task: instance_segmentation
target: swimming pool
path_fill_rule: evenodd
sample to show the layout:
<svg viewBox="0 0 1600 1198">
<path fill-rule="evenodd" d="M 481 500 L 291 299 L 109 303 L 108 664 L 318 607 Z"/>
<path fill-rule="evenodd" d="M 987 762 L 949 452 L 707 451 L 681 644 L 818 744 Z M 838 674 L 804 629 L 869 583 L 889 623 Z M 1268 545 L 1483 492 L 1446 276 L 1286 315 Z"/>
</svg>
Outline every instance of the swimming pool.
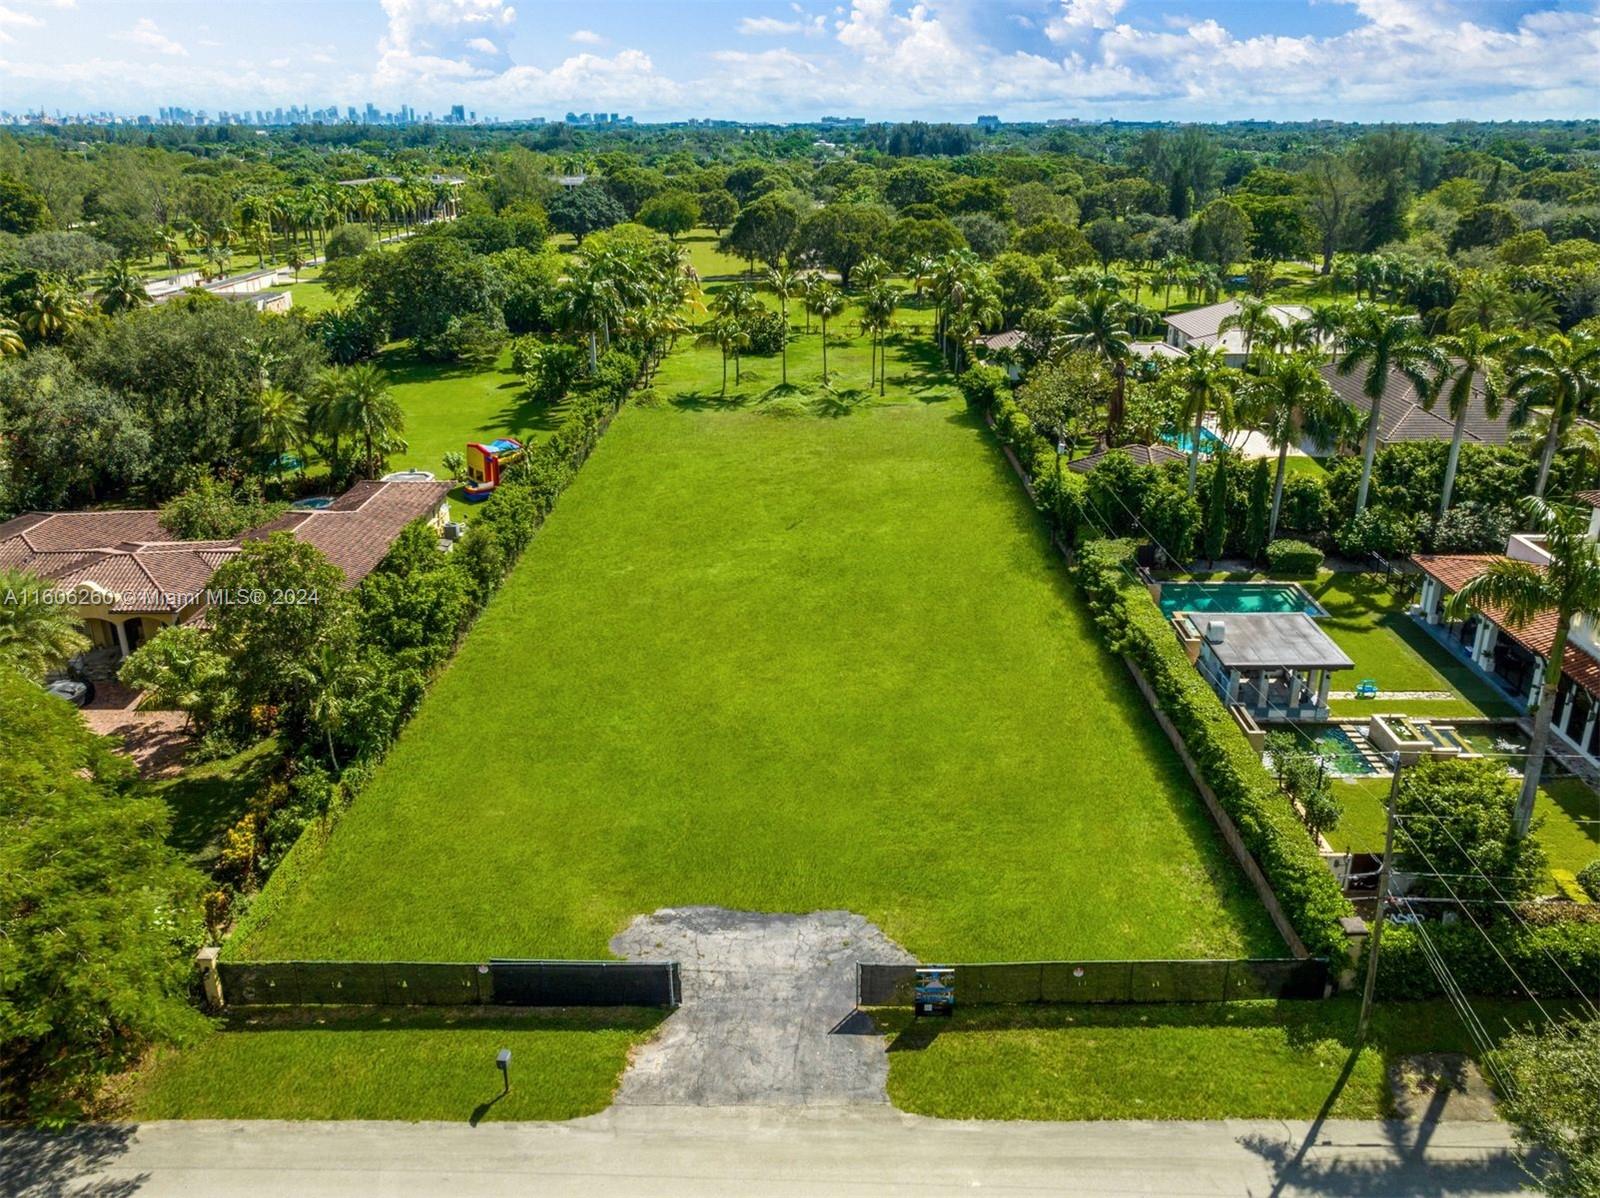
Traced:
<svg viewBox="0 0 1600 1198">
<path fill-rule="evenodd" d="M 1161 433 L 1161 441 L 1186 454 L 1191 452 L 1193 447 L 1193 430 L 1178 432 Z M 1201 428 L 1200 451 L 1202 455 L 1208 455 L 1227 450 L 1227 443 L 1208 429 Z"/>
<path fill-rule="evenodd" d="M 1320 755 L 1326 760 L 1331 771 L 1340 775 L 1370 775 L 1376 773 L 1376 769 L 1361 752 L 1354 739 L 1343 727 L 1332 725 L 1313 733 Z"/>
<path fill-rule="evenodd" d="M 1283 582 L 1205 583 L 1189 582 L 1163 582 L 1161 586 L 1160 607 L 1167 616 L 1179 611 L 1202 613 L 1278 613 L 1301 612 L 1313 617 L 1326 616 L 1326 612 L 1299 584 Z"/>
</svg>

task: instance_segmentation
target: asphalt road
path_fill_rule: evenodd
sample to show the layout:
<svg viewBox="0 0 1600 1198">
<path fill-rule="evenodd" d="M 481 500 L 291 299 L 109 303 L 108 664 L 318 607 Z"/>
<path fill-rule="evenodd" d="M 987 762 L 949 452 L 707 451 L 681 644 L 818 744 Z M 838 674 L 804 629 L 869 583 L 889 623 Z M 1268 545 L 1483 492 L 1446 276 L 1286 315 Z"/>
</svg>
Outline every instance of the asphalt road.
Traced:
<svg viewBox="0 0 1600 1198">
<path fill-rule="evenodd" d="M 386 1198 L 537 1195 L 541 1198 L 713 1198 L 971 1194 L 1108 1196 L 1333 1195 L 1364 1198 L 1501 1197 L 1523 1191 L 1506 1132 L 1500 1124 L 1463 1122 L 1427 1126 L 1335 1121 L 1316 1126 L 1293 1122 L 1037 1124 L 941 1122 L 869 1106 L 800 1109 L 619 1106 L 599 1115 L 563 1124 L 240 1123 L 203 1122 L 91 1127 L 58 1136 L 0 1130 L 0 1194 L 13 1198 L 77 1195 L 111 1198 L 380 1196 Z"/>
</svg>

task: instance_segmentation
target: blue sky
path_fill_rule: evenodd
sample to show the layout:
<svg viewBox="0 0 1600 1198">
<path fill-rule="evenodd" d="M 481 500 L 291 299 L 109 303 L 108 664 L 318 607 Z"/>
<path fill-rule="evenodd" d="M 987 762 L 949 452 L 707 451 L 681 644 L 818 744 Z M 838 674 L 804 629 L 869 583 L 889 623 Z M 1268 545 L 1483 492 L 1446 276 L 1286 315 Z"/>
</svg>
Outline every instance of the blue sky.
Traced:
<svg viewBox="0 0 1600 1198">
<path fill-rule="evenodd" d="M 0 0 L 0 109 L 149 111 L 166 103 L 213 110 L 298 103 L 443 109 L 456 102 L 503 119 L 599 109 L 655 118 L 813 119 L 825 113 L 970 121 L 980 111 L 1013 118 L 1448 120 L 1600 116 L 1600 0 L 833 0 L 317 0 Z"/>
</svg>

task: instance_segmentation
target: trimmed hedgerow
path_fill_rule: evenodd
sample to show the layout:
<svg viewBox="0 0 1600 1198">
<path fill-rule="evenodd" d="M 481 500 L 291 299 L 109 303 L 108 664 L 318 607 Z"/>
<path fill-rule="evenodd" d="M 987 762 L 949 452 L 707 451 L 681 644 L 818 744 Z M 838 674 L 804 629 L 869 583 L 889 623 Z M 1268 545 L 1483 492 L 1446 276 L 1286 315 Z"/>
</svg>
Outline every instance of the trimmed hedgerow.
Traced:
<svg viewBox="0 0 1600 1198">
<path fill-rule="evenodd" d="M 1125 570 L 1133 555 L 1132 542 L 1100 540 L 1087 543 L 1078 553 L 1074 571 L 1108 647 L 1131 658 L 1146 677 L 1162 710 L 1177 729 L 1199 771 L 1237 827 L 1245 845 L 1261 869 L 1289 921 L 1312 954 L 1339 961 L 1346 951 L 1346 939 L 1339 920 L 1354 913 L 1301 823 L 1217 695 L 1193 667 L 1158 608 Z"/>
<path fill-rule="evenodd" d="M 1319 549 L 1302 541 L 1287 539 L 1277 539 L 1268 546 L 1266 554 L 1270 572 L 1278 576 L 1307 577 L 1315 575 L 1323 563 L 1324 555 Z"/>
<path fill-rule="evenodd" d="M 1450 973 L 1466 992 L 1475 995 L 1575 999 L 1578 987 L 1586 987 L 1587 995 L 1600 998 L 1600 922 L 1570 919 L 1526 926 L 1504 919 L 1487 922 L 1488 916 L 1476 916 L 1483 929 L 1466 920 L 1451 925 L 1430 921 L 1424 929 L 1427 937 L 1449 964 Z M 1379 994 L 1392 999 L 1425 999 L 1443 996 L 1443 989 L 1423 950 L 1422 934 L 1409 926 L 1391 925 L 1385 929 L 1381 943 L 1378 977 Z"/>
</svg>

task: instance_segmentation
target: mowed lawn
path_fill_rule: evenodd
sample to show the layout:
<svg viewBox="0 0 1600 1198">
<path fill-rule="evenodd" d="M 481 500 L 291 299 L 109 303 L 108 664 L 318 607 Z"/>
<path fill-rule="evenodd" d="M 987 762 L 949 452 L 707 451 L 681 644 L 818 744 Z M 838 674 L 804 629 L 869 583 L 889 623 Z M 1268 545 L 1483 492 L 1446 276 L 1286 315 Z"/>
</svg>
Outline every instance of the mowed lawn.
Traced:
<svg viewBox="0 0 1600 1198">
<path fill-rule="evenodd" d="M 1100 648 L 1084 608 L 987 432 L 945 388 L 925 387 L 929 367 L 910 349 L 890 363 L 890 401 L 811 407 L 718 401 L 711 383 L 717 352 L 698 348 L 675 357 L 657 380 L 655 405 L 625 409 L 327 846 L 279 872 L 227 951 L 233 958 L 478 959 L 488 956 L 597 957 L 636 914 L 690 903 L 782 912 L 844 907 L 865 914 L 920 957 L 964 959 L 1282 954 L 1283 948 L 1121 665 Z M 791 356 L 791 379 L 811 388 L 816 335 Z M 777 362 L 763 361 L 747 384 L 753 393 L 776 382 Z M 865 375 L 866 343 L 836 363 Z"/>
</svg>

